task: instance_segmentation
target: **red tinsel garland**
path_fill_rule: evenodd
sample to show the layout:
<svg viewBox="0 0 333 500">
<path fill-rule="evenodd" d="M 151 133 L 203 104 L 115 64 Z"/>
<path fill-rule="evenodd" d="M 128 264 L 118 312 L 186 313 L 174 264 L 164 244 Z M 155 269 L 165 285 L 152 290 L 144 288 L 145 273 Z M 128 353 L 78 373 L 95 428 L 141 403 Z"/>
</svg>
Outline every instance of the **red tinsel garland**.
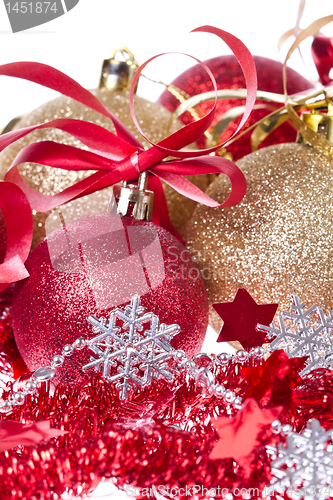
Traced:
<svg viewBox="0 0 333 500">
<path fill-rule="evenodd" d="M 182 488 L 190 489 L 199 484 L 208 490 L 220 487 L 220 497 L 237 488 L 258 488 L 258 499 L 262 496 L 264 489 L 271 482 L 270 461 L 265 449 L 266 441 L 251 454 L 252 472 L 248 478 L 244 477 L 241 467 L 231 459 L 211 460 L 209 456 L 218 439 L 211 422 L 214 417 L 234 415 L 237 410 L 223 400 L 211 395 L 207 398 L 195 385 L 195 381 L 179 373 L 171 385 L 163 381 L 156 381 L 148 388 L 138 389 L 128 401 L 121 401 L 114 387 L 97 376 L 93 376 L 88 384 L 81 384 L 75 387 L 58 386 L 52 396 L 44 385 L 35 396 L 29 396 L 23 407 L 15 407 L 10 414 L 4 415 L 2 419 L 29 422 L 50 419 L 52 427 L 69 431 L 68 435 L 31 447 L 23 447 L 0 453 L 0 496 L 2 500 L 24 498 L 34 500 L 38 498 L 52 499 L 66 491 L 78 494 L 86 493 L 97 485 L 102 478 L 110 478 L 121 489 L 130 484 L 138 488 L 168 487 L 178 491 Z M 243 362 L 235 357 L 225 363 L 217 358 L 210 368 L 214 373 L 217 381 L 242 396 L 250 389 L 242 373 L 251 368 L 260 372 L 262 383 L 267 387 L 267 371 L 276 371 L 276 376 L 270 380 L 271 397 L 263 407 L 269 407 L 287 391 L 291 393 L 280 419 L 282 423 L 290 423 L 296 431 L 302 430 L 310 418 L 317 417 L 325 428 L 333 427 L 331 412 L 333 397 L 333 377 L 330 371 L 318 370 L 303 379 L 299 378 L 293 368 L 300 364 L 299 360 L 290 360 L 279 351 L 271 355 L 269 363 L 255 357 Z M 290 373 L 290 377 L 278 377 L 284 362 L 284 373 Z M 198 498 L 208 496 L 203 490 L 196 493 Z M 276 444 L 282 437 L 276 434 L 273 439 Z"/>
</svg>

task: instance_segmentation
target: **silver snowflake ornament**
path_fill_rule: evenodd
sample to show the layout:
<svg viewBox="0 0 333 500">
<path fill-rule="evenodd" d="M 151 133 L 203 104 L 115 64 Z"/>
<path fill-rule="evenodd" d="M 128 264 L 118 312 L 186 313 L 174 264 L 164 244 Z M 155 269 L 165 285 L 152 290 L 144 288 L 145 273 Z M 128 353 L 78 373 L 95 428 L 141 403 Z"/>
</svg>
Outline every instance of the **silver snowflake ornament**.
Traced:
<svg viewBox="0 0 333 500">
<path fill-rule="evenodd" d="M 290 497 L 294 493 L 299 498 L 323 500 L 331 496 L 333 480 L 333 459 L 332 430 L 328 431 L 321 427 L 318 420 L 313 419 L 308 422 L 306 429 L 300 434 L 291 432 L 287 435 L 285 444 L 279 444 L 278 448 L 271 446 L 267 446 L 268 453 L 272 455 L 274 459 L 271 464 L 273 479 L 271 483 L 271 487 L 280 492 L 287 492 Z"/>
<path fill-rule="evenodd" d="M 144 386 L 149 384 L 155 378 L 162 376 L 170 381 L 174 378 L 170 370 L 167 361 L 173 357 L 175 351 L 170 344 L 171 339 L 180 332 L 180 327 L 176 325 L 170 325 L 160 324 L 159 318 L 151 312 L 145 313 L 143 308 L 140 304 L 140 299 L 139 295 L 134 295 L 130 305 L 126 306 L 124 311 L 118 308 L 110 312 L 108 320 L 104 317 L 98 318 L 90 316 L 86 319 L 93 327 L 93 332 L 99 334 L 88 341 L 88 346 L 94 354 L 88 364 L 83 367 L 84 370 L 91 368 L 101 372 L 103 377 L 111 382 L 116 382 L 116 386 L 120 391 L 120 398 L 126 399 L 134 385 Z"/>
<path fill-rule="evenodd" d="M 273 322 L 271 326 L 258 325 L 259 329 L 267 334 L 268 339 L 274 339 L 270 345 L 270 351 L 274 351 L 282 348 L 290 358 L 308 356 L 305 368 L 299 373 L 302 376 L 317 368 L 329 368 L 333 367 L 333 316 L 330 311 L 327 317 L 320 306 L 313 306 L 307 309 L 304 303 L 301 303 L 297 295 L 292 295 L 293 301 L 290 312 L 282 312 L 278 317 L 278 327 Z"/>
</svg>

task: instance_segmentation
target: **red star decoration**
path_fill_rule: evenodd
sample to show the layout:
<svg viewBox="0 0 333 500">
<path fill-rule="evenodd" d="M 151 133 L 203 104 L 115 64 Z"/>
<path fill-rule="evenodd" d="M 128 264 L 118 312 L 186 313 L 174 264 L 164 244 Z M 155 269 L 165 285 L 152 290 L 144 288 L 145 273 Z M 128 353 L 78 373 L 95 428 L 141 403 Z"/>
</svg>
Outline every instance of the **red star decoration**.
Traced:
<svg viewBox="0 0 333 500">
<path fill-rule="evenodd" d="M 251 472 L 251 462 L 250 457 L 255 449 L 260 445 L 267 444 L 272 436 L 271 423 L 274 422 L 282 411 L 283 407 L 275 407 L 264 410 L 260 409 L 257 403 L 254 399 L 248 399 L 241 410 L 232 418 L 222 417 L 212 422 L 220 438 L 220 440 L 210 454 L 210 459 L 222 459 L 233 458 L 238 464 L 242 466 L 247 473 Z"/>
<path fill-rule="evenodd" d="M 214 303 L 213 307 L 224 322 L 223 326 L 220 332 L 217 342 L 232 341 L 238 340 L 244 348 L 248 348 L 260 346 L 265 342 L 265 334 L 257 330 L 257 324 L 267 325 L 271 325 L 277 309 L 278 304 L 267 304 L 261 305 L 257 304 L 248 292 L 244 289 L 238 289 L 233 302 L 223 303 Z"/>
<path fill-rule="evenodd" d="M 279 350 L 272 353 L 262 366 L 254 367 L 242 368 L 241 373 L 247 381 L 249 385 L 243 399 L 252 398 L 262 403 L 260 404 L 274 406 L 282 403 L 287 408 L 291 402 L 292 394 L 292 389 L 296 386 L 300 379 L 299 372 L 304 366 L 306 361 L 306 357 L 296 358 L 290 359 L 283 350 Z"/>
<path fill-rule="evenodd" d="M 41 421 L 30 424 L 24 424 L 19 422 L 7 420 L 9 421 L 0 421 L 0 452 L 13 448 L 19 445 L 24 446 L 33 446 L 40 442 L 54 437 L 61 436 L 68 433 L 67 431 L 50 428 L 50 420 Z"/>
</svg>

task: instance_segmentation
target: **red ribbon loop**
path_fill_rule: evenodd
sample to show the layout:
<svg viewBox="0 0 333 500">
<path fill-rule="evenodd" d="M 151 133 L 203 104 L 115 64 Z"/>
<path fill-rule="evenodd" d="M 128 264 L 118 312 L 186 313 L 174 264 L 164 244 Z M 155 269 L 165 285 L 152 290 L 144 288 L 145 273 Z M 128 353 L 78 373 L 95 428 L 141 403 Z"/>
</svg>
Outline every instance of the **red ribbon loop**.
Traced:
<svg viewBox="0 0 333 500">
<path fill-rule="evenodd" d="M 23 265 L 29 254 L 32 238 L 32 229 L 33 231 L 32 217 L 30 205 L 25 195 L 19 187 L 9 182 L 0 181 L 0 208 L 2 212 L 6 226 L 7 234 L 7 248 L 4 261 L 0 266 L 0 291 L 3 291 L 11 283 L 25 278 L 29 276 L 28 270 Z"/>
<path fill-rule="evenodd" d="M 5 283 L 27 276 L 23 263 L 27 257 L 32 237 L 32 226 L 30 206 L 36 210 L 45 212 L 78 197 L 86 195 L 121 181 L 135 181 L 143 170 L 147 170 L 156 177 L 151 183 L 158 192 L 156 203 L 155 219 L 162 221 L 167 218 L 167 211 L 161 184 L 161 178 L 180 193 L 198 202 L 214 207 L 231 206 L 240 202 L 246 191 L 246 182 L 243 174 L 235 164 L 224 158 L 207 156 L 223 146 L 219 145 L 205 150 L 187 151 L 182 149 L 197 140 L 212 123 L 216 103 L 207 115 L 194 122 L 189 124 L 157 144 L 145 139 L 153 146 L 145 151 L 141 144 L 125 126 L 92 94 L 66 75 L 51 67 L 42 64 L 21 62 L 0 66 L 0 75 L 12 76 L 25 79 L 45 86 L 72 98 L 111 119 L 116 129 L 118 136 L 97 125 L 80 120 L 60 119 L 8 133 L 0 137 L 0 151 L 20 138 L 37 129 L 53 127 L 71 134 L 89 147 L 89 151 L 50 141 L 43 141 L 31 144 L 22 149 L 7 172 L 3 185 L 7 191 L 4 209 L 8 235 L 8 247 L 5 261 L 0 269 L 0 282 Z M 48 196 L 35 191 L 26 185 L 16 166 L 25 162 L 31 162 L 69 170 L 97 170 L 93 174 L 61 192 L 52 196 Z M 229 33 L 210 26 L 206 26 L 193 30 L 214 34 L 227 43 L 237 58 L 243 70 L 248 90 L 244 115 L 236 133 L 247 119 L 256 100 L 257 85 L 255 65 L 251 54 L 241 41 Z M 182 176 L 212 173 L 225 173 L 231 181 L 232 187 L 230 195 L 224 203 L 220 204 L 213 200 Z M 135 84 L 141 71 L 152 58 L 140 67 L 133 80 L 130 93 L 130 104 L 132 117 L 139 131 L 143 135 L 135 116 L 133 105 L 133 95 Z M 21 210 L 24 223 L 20 225 L 8 215 L 7 206 Z M 209 73 L 216 91 L 216 82 L 211 72 L 204 64 L 197 60 Z M 172 156 L 180 160 L 164 161 L 167 156 Z M 18 241 L 22 241 L 22 248 L 19 249 Z M 4 190 L 0 188 L 0 199 Z"/>
<path fill-rule="evenodd" d="M 215 91 L 215 102 L 213 108 L 209 111 L 207 115 L 194 122 L 187 125 L 156 145 L 147 138 L 142 131 L 135 115 L 133 99 L 135 88 L 139 77 L 142 71 L 147 65 L 151 61 L 166 54 L 160 54 L 151 58 L 139 67 L 131 83 L 130 94 L 130 107 L 133 120 L 140 134 L 154 147 L 167 156 L 173 156 L 179 158 L 186 158 L 206 155 L 216 151 L 221 148 L 221 144 L 205 150 L 187 152 L 179 151 L 182 148 L 200 139 L 205 131 L 211 124 L 213 120 L 217 101 L 217 88 L 215 79 L 211 71 L 206 64 L 193 56 L 189 56 L 196 60 L 206 71 L 210 77 Z M 231 49 L 236 57 L 241 67 L 245 80 L 247 91 L 246 104 L 244 113 L 241 121 L 234 133 L 224 143 L 236 135 L 245 123 L 249 116 L 256 101 L 257 91 L 257 76 L 255 64 L 252 56 L 248 49 L 240 40 L 229 33 L 220 29 L 210 26 L 201 26 L 191 32 L 202 32 L 214 34 L 224 41 Z"/>
<path fill-rule="evenodd" d="M 332 82 L 332 78 L 330 78 L 329 74 L 333 66 L 333 38 L 325 36 L 322 34 L 317 34 L 314 38 L 311 48 L 312 56 L 317 69 L 320 80 L 323 85 L 327 85 Z"/>
</svg>

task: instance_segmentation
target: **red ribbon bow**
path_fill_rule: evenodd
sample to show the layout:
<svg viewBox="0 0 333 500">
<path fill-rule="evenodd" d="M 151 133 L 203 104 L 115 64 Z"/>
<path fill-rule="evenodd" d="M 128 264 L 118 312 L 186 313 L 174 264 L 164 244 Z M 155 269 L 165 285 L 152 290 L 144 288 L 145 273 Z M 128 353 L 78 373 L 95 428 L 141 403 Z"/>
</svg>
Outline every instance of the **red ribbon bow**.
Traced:
<svg viewBox="0 0 333 500">
<path fill-rule="evenodd" d="M 72 98 L 111 119 L 116 129 L 117 135 L 95 124 L 81 120 L 59 119 L 7 133 L 0 137 L 0 151 L 20 138 L 35 130 L 53 127 L 71 134 L 92 150 L 87 151 L 67 145 L 48 141 L 30 144 L 22 149 L 13 162 L 5 177 L 5 182 L 0 182 L 1 209 L 8 203 L 8 209 L 3 211 L 8 233 L 7 251 L 4 263 L 0 265 L 0 292 L 10 283 L 28 276 L 23 264 L 29 252 L 32 235 L 32 224 L 30 208 L 43 212 L 47 211 L 71 200 L 91 193 L 121 181 L 136 181 L 140 172 L 146 170 L 155 176 L 155 190 L 160 184 L 156 177 L 164 181 L 180 193 L 198 202 L 212 207 L 233 206 L 241 201 L 246 191 L 246 181 L 240 169 L 232 162 L 224 158 L 208 155 L 220 149 L 221 144 L 210 149 L 195 151 L 180 151 L 185 147 L 199 139 L 212 122 L 217 100 L 208 114 L 197 121 L 189 124 L 157 144 L 153 144 L 142 132 L 135 116 L 133 102 L 134 88 L 142 70 L 149 62 L 159 56 L 155 56 L 142 65 L 138 70 L 132 82 L 130 93 L 130 106 L 133 119 L 139 131 L 152 146 L 149 150 L 144 150 L 141 144 L 131 133 L 94 95 L 65 74 L 49 66 L 38 63 L 25 62 L 13 63 L 0 66 L 0 75 L 12 76 L 38 83 Z M 52 196 L 45 195 L 35 191 L 26 185 L 16 166 L 24 162 L 32 162 L 68 170 L 97 170 L 93 174 L 61 192 Z M 232 35 L 215 27 L 205 26 L 193 30 L 215 34 L 225 41 L 235 54 L 242 68 L 247 86 L 246 110 L 234 136 L 246 122 L 255 102 L 257 89 L 256 70 L 252 56 L 243 43 Z M 231 193 L 225 202 L 220 204 L 213 200 L 182 176 L 210 173 L 225 173 L 231 181 Z M 20 225 L 14 222 L 8 213 L 15 204 L 16 216 L 20 217 Z M 212 80 L 216 92 L 216 82 L 209 68 L 197 58 L 193 58 L 205 67 Z M 163 161 L 167 156 L 174 156 L 175 160 Z M 7 195 L 3 197 L 3 192 L 7 190 Z"/>
</svg>

